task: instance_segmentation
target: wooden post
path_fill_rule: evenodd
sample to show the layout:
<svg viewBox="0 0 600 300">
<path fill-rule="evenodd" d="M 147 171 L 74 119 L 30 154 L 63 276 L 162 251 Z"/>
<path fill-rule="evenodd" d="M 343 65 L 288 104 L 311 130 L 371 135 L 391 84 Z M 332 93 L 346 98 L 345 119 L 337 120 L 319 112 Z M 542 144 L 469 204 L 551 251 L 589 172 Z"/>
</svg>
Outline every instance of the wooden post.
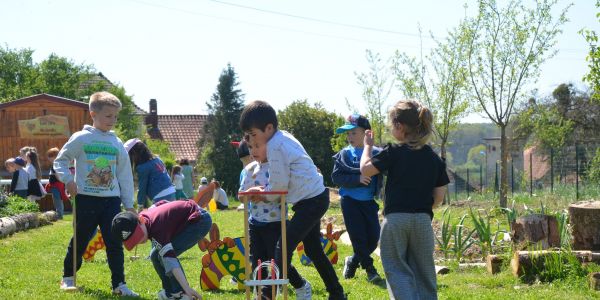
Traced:
<svg viewBox="0 0 600 300">
<path fill-rule="evenodd" d="M 280 208 L 281 206 L 281 225 L 282 247 L 282 269 L 283 279 L 288 279 L 287 246 L 287 236 L 286 225 L 287 221 L 286 198 L 286 194 L 282 194 L 280 199 L 281 203 Z M 288 296 L 287 284 L 282 286 L 284 300 L 287 300 Z"/>
<path fill-rule="evenodd" d="M 249 237 L 248 208 L 248 196 L 242 196 L 241 199 L 243 199 L 244 209 L 244 232 L 245 248 L 244 252 L 245 260 L 245 276 L 244 281 L 250 280 L 251 275 L 252 267 L 249 257 L 250 242 Z M 251 300 L 251 291 L 249 286 L 245 283 L 245 288 L 246 300 Z"/>
<path fill-rule="evenodd" d="M 600 272 L 593 272 L 595 273 L 590 273 L 589 278 L 589 280 L 590 288 L 597 291 L 600 291 Z"/>
<path fill-rule="evenodd" d="M 496 274 L 500 272 L 501 270 L 501 266 L 504 260 L 501 256 L 495 255 L 491 255 L 491 254 L 487 256 L 486 261 L 486 265 L 487 269 L 490 274 Z"/>
<path fill-rule="evenodd" d="M 568 211 L 569 211 L 570 224 L 572 225 L 573 245 L 572 244 L 574 250 L 585 250 L 600 251 L 600 201 L 584 201 L 569 205 Z"/>
</svg>

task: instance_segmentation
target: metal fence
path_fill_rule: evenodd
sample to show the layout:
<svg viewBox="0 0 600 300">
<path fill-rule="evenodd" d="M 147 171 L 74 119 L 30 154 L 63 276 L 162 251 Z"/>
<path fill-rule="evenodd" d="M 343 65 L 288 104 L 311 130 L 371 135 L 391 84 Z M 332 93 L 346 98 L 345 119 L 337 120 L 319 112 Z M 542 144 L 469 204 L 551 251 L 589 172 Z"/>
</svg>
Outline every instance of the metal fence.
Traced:
<svg viewBox="0 0 600 300">
<path fill-rule="evenodd" d="M 567 146 L 559 149 L 543 149 L 535 151 L 524 151 L 522 157 L 510 159 L 507 164 L 508 190 L 509 194 L 520 193 L 527 193 L 531 195 L 541 190 L 553 193 L 559 188 L 568 187 L 573 190 L 573 198 L 578 200 L 587 189 L 599 189 L 598 184 L 590 181 L 588 175 L 591 163 L 600 147 L 600 142 Z M 465 199 L 476 194 L 491 192 L 495 194 L 499 192 L 500 184 L 500 161 L 491 166 L 480 165 L 476 167 L 459 167 L 449 170 L 452 176 L 448 196 L 453 200 Z"/>
</svg>

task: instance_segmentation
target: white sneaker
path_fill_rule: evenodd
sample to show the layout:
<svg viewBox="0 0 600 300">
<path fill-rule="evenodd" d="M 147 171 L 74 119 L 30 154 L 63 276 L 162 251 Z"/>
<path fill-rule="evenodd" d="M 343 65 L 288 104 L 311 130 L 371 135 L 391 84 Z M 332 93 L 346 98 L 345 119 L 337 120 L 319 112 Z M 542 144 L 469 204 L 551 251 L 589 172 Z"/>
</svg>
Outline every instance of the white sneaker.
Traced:
<svg viewBox="0 0 600 300">
<path fill-rule="evenodd" d="M 296 289 L 295 288 L 296 299 L 299 300 L 311 300 L 312 298 L 312 287 L 309 281 L 305 279 L 305 284 L 303 287 Z"/>
<path fill-rule="evenodd" d="M 130 290 L 125 283 L 121 283 L 117 288 L 113 289 L 113 294 L 115 295 L 124 296 L 135 297 L 139 297 L 139 294 L 136 293 Z"/>
<path fill-rule="evenodd" d="M 63 277 L 60 284 L 60 289 L 63 290 L 69 289 L 71 288 L 75 288 L 74 281 L 74 279 L 71 275 L 71 277 Z"/>
<path fill-rule="evenodd" d="M 170 297 L 166 295 L 166 291 L 164 289 L 158 292 L 158 299 L 161 300 L 191 300 L 191 298 L 187 295 L 182 292 L 176 293 L 177 294 L 172 294 L 171 297 Z"/>
</svg>

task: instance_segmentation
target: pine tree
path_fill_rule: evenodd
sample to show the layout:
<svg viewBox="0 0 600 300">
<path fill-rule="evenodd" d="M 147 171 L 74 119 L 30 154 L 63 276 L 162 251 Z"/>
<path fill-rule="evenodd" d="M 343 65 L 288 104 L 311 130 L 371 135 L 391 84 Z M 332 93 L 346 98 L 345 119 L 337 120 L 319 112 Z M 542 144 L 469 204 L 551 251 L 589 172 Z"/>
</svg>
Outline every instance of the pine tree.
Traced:
<svg viewBox="0 0 600 300">
<path fill-rule="evenodd" d="M 239 187 L 239 176 L 241 169 L 241 163 L 238 158 L 234 149 L 229 142 L 234 141 L 239 141 L 242 135 L 239 126 L 239 119 L 244 103 L 242 91 L 238 87 L 239 84 L 236 72 L 229 63 L 226 68 L 221 72 L 216 91 L 207 103 L 209 115 L 204 128 L 204 134 L 199 146 L 204 149 L 200 154 L 198 170 L 200 170 L 202 176 L 209 178 L 213 177 L 221 182 L 221 186 L 230 194 L 236 192 Z"/>
</svg>

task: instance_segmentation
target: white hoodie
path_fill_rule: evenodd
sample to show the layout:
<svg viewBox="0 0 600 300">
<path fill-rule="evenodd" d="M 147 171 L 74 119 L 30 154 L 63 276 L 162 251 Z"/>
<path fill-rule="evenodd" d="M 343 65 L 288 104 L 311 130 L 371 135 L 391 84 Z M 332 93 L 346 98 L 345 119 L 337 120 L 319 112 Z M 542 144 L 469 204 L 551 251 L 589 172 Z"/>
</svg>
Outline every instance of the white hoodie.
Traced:
<svg viewBox="0 0 600 300">
<path fill-rule="evenodd" d="M 125 208 L 132 208 L 134 191 L 132 171 L 128 154 L 121 141 L 113 131 L 104 132 L 92 126 L 85 125 L 82 130 L 73 134 L 69 140 L 62 148 L 54 162 L 54 167 L 58 179 L 66 184 L 74 180 L 79 194 L 101 197 L 120 197 Z M 75 160 L 76 178 L 72 175 L 69 169 L 69 163 Z"/>
</svg>

